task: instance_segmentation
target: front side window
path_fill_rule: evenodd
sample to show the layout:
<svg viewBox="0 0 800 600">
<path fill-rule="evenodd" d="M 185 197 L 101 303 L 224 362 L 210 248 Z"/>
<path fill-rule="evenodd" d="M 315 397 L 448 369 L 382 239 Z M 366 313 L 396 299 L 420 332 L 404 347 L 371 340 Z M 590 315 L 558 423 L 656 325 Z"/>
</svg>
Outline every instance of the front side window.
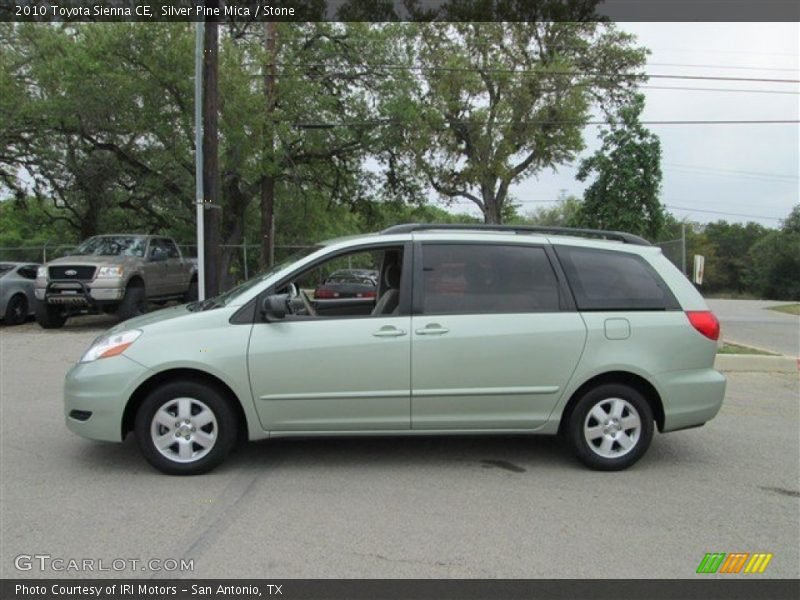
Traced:
<svg viewBox="0 0 800 600">
<path fill-rule="evenodd" d="M 424 244 L 423 248 L 422 299 L 423 313 L 427 315 L 550 312 L 559 310 L 559 289 L 558 282 L 545 250 L 540 247 L 515 245 L 465 244 Z"/>
<path fill-rule="evenodd" d="M 579 247 L 555 246 L 555 250 L 567 276 L 579 310 L 671 310 L 680 308 L 674 296 L 658 274 L 641 256 L 631 253 Z"/>
<path fill-rule="evenodd" d="M 289 294 L 291 311 L 297 317 L 349 317 L 390 316 L 399 314 L 403 251 L 403 247 L 359 250 L 355 252 L 337 256 L 316 265 L 294 276 L 277 290 L 277 294 Z"/>
</svg>

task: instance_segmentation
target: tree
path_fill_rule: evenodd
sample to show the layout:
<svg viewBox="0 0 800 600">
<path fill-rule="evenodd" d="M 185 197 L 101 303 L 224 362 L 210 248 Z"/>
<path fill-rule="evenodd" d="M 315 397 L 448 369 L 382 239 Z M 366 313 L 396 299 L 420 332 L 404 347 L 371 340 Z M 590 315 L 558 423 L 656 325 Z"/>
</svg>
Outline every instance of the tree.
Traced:
<svg viewBox="0 0 800 600">
<path fill-rule="evenodd" d="M 637 94 L 631 103 L 621 108 L 618 117 L 613 120 L 611 126 L 600 132 L 601 147 L 595 154 L 581 162 L 577 176 L 580 181 L 584 181 L 592 174 L 596 174 L 596 178 L 584 192 L 584 201 L 577 217 L 579 225 L 587 227 L 620 230 L 653 238 L 657 237 L 665 222 L 664 209 L 659 199 L 662 175 L 660 163 L 661 157 L 660 139 L 640 124 L 639 118 L 644 107 L 644 97 Z"/>
<path fill-rule="evenodd" d="M 582 131 L 593 103 L 607 112 L 629 98 L 647 52 L 633 45 L 634 38 L 608 23 L 584 22 L 555 22 L 543 20 L 528 22 L 434 23 L 408 26 L 406 64 L 418 75 L 415 89 L 399 88 L 399 93 L 414 100 L 412 106 L 398 98 L 394 106 L 398 115 L 390 126 L 398 128 L 393 169 L 409 177 L 420 173 L 425 183 L 447 200 L 466 198 L 480 207 L 486 222 L 501 223 L 513 183 L 574 158 L 583 147 Z"/>
<path fill-rule="evenodd" d="M 0 168 L 4 184 L 19 198 L 32 196 L 54 208 L 41 215 L 68 224 L 76 239 L 112 229 L 138 231 L 179 230 L 193 220 L 191 185 L 194 173 L 191 155 L 191 106 L 187 107 L 184 98 L 191 98 L 191 42 L 186 25 L 160 24 L 142 28 L 129 24 L 80 25 L 25 24 L 3 24 L 0 28 L 0 41 L 5 49 L 0 60 L 0 100 L 5 118 L 0 122 Z"/>
<path fill-rule="evenodd" d="M 800 300 L 800 241 L 800 206 L 795 206 L 789 216 L 783 222 L 780 230 L 771 232 L 753 245 L 750 251 L 750 264 L 746 277 L 748 284 L 762 298 L 780 300 Z"/>
<path fill-rule="evenodd" d="M 714 273 L 719 286 L 713 291 L 725 291 L 739 293 L 745 293 L 747 288 L 746 274 L 752 268 L 750 251 L 754 244 L 767 235 L 769 230 L 760 224 L 750 222 L 744 225 L 739 223 L 728 223 L 722 220 L 705 225 L 704 232 L 710 243 L 715 247 L 717 260 L 712 263 L 707 260 L 706 274 Z"/>
<path fill-rule="evenodd" d="M 573 195 L 562 195 L 556 205 L 549 207 L 540 207 L 534 211 L 528 213 L 525 218 L 526 222 L 534 225 L 567 227 L 576 227 L 578 210 L 580 210 L 582 201 L 577 197 Z"/>
</svg>

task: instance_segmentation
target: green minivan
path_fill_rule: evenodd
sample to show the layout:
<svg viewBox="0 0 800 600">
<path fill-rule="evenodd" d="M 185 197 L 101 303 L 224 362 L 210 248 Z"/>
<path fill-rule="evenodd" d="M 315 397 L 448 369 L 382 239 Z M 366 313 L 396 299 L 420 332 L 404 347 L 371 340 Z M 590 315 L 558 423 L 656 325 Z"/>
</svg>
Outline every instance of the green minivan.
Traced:
<svg viewBox="0 0 800 600">
<path fill-rule="evenodd" d="M 560 434 L 589 468 L 614 471 L 634 464 L 646 451 L 654 434 L 700 426 L 717 415 L 724 397 L 726 379 L 713 368 L 720 325 L 694 286 L 655 247 L 639 237 L 618 232 L 558 228 L 408 224 L 371 234 L 326 241 L 215 298 L 164 309 L 120 323 L 97 339 L 66 377 L 64 394 L 66 425 L 75 433 L 91 439 L 120 442 L 132 431 L 146 460 L 166 474 L 199 474 L 222 463 L 239 439 L 322 436 L 482 434 Z M 374 292 L 316 297 L 315 291 L 332 273 L 346 268 L 377 271 Z"/>
</svg>

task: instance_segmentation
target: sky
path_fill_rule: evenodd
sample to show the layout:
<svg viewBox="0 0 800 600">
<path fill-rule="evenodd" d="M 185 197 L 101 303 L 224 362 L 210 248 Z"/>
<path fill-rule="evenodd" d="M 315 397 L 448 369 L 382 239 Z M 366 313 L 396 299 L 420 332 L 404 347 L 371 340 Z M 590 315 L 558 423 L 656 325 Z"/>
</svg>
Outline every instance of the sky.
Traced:
<svg viewBox="0 0 800 600">
<path fill-rule="evenodd" d="M 678 125 L 647 126 L 660 137 L 662 145 L 662 201 L 677 218 L 703 223 L 724 219 L 731 222 L 753 221 L 775 228 L 800 200 L 800 124 Z M 646 71 L 651 74 L 800 80 L 800 23 L 620 23 L 619 27 L 636 35 L 640 43 L 651 50 Z M 800 120 L 800 83 L 664 79 L 650 79 L 648 86 L 757 90 L 783 93 L 643 89 L 647 104 L 641 120 Z M 581 195 L 587 184 L 575 180 L 575 167 L 565 166 L 529 179 L 513 187 L 513 194 L 523 214 L 544 206 L 551 206 L 561 193 Z M 584 133 L 587 148 L 580 156 L 586 157 L 598 148 L 597 127 L 588 127 Z M 455 204 L 450 210 L 479 215 L 479 211 L 468 202 Z"/>
</svg>

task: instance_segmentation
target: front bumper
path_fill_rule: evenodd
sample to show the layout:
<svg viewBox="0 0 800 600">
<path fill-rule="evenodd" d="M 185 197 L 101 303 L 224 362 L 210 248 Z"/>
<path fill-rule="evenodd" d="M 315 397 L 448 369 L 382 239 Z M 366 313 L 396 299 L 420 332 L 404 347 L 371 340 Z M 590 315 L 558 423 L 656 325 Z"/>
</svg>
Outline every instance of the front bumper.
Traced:
<svg viewBox="0 0 800 600">
<path fill-rule="evenodd" d="M 151 373 L 149 369 L 122 354 L 114 357 L 102 359 L 87 363 L 77 363 L 66 375 L 64 386 L 64 412 L 67 427 L 73 432 L 83 437 L 95 440 L 120 442 L 123 438 L 122 427 L 123 414 L 128 400 L 136 389 Z"/>
<path fill-rule="evenodd" d="M 678 430 L 702 425 L 717 415 L 723 402 L 726 386 L 726 377 L 713 369 L 702 369 L 662 373 L 655 377 L 655 383 L 661 395 L 665 415 L 663 432 Z"/>
<path fill-rule="evenodd" d="M 78 280 L 50 280 L 44 288 L 39 287 L 35 288 L 35 296 L 37 300 L 45 301 L 49 304 L 54 304 L 72 306 L 90 306 L 102 304 L 119 302 L 124 295 L 124 288 L 113 285 L 113 280 L 108 282 L 110 287 L 100 287 L 96 285 L 97 281 L 89 282 Z"/>
</svg>

